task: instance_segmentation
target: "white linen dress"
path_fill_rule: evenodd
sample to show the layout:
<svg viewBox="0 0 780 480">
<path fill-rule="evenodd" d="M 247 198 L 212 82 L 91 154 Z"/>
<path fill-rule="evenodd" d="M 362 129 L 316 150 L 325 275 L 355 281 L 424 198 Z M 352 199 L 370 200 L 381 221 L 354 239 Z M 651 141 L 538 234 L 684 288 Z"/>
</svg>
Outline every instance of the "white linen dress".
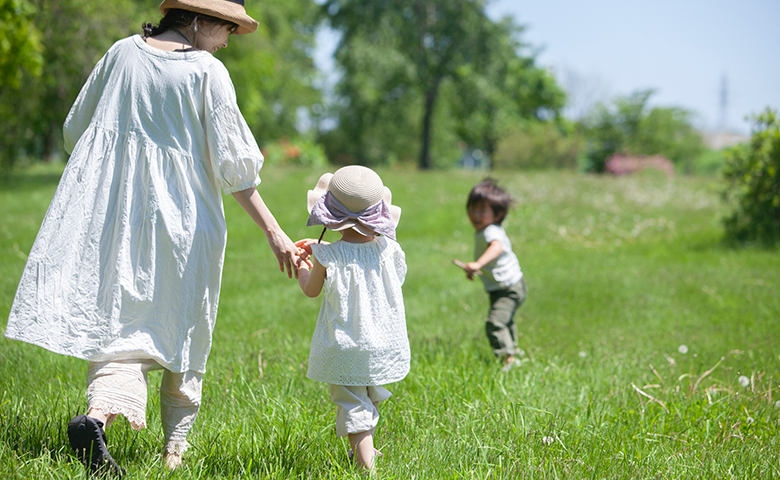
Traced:
<svg viewBox="0 0 780 480">
<path fill-rule="evenodd" d="M 368 243 L 351 243 L 340 241 L 328 245 L 312 244 L 313 256 L 328 270 L 323 289 L 323 300 L 311 344 L 307 377 L 313 380 L 344 386 L 379 386 L 399 381 L 406 377 L 410 368 L 410 351 L 406 325 L 402 288 L 406 273 L 405 254 L 398 243 L 385 237 L 377 237 Z"/>
<path fill-rule="evenodd" d="M 233 85 L 223 64 L 206 51 L 166 52 L 149 46 L 137 35 L 116 42 L 95 67 L 71 109 L 64 126 L 65 148 L 71 156 L 31 251 L 12 306 L 5 336 L 38 345 L 51 351 L 95 362 L 149 357 L 171 372 L 205 371 L 216 317 L 227 234 L 221 195 L 257 186 L 263 157 L 237 106 Z"/>
</svg>

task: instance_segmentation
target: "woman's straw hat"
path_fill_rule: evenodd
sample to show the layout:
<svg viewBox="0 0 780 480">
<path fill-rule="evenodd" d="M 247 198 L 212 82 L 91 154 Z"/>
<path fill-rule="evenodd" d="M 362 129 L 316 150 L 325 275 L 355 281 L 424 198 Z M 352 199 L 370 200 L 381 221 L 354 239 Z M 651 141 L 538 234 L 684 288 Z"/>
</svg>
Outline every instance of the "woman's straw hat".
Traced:
<svg viewBox="0 0 780 480">
<path fill-rule="evenodd" d="M 212 16 L 218 18 L 232 22 L 239 26 L 233 34 L 240 35 L 254 32 L 258 26 L 258 22 L 246 14 L 244 6 L 244 0 L 163 0 L 160 5 L 160 9 L 163 15 L 167 14 L 168 10 L 173 9 L 181 9 Z"/>
<path fill-rule="evenodd" d="M 401 209 L 391 204 L 392 196 L 390 189 L 385 186 L 377 173 L 366 167 L 354 165 L 340 168 L 334 174 L 328 173 L 321 176 L 313 190 L 307 192 L 307 209 L 311 215 L 308 224 L 311 225 L 322 224 L 335 231 L 353 228 L 363 235 L 372 236 L 381 233 L 394 239 L 394 233 L 390 235 L 384 232 L 394 231 L 400 219 Z M 343 212 L 339 205 L 324 198 L 329 192 L 348 212 Z M 313 212 L 315 205 L 319 202 L 325 210 L 320 209 Z M 384 210 L 377 205 L 384 200 Z"/>
</svg>

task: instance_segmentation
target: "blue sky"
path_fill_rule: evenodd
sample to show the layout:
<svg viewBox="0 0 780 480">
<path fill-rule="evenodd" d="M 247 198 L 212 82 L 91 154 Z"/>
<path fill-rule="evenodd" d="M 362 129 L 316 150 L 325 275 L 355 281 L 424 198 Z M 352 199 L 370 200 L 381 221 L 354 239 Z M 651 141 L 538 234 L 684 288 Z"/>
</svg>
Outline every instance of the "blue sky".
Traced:
<svg viewBox="0 0 780 480">
<path fill-rule="evenodd" d="M 526 28 L 520 39 L 537 53 L 537 63 L 550 69 L 561 84 L 570 91 L 572 103 L 569 114 L 578 115 L 594 102 L 652 87 L 657 92 L 651 99 L 652 105 L 681 107 L 696 113 L 695 125 L 706 130 L 717 130 L 722 122 L 721 97 L 722 85 L 725 79 L 727 98 L 725 124 L 728 129 L 747 134 L 751 126 L 743 117 L 763 111 L 768 105 L 780 111 L 780 0 L 657 0 L 640 2 L 629 0 L 494 0 L 488 2 L 488 15 L 495 19 L 509 15 Z M 336 37 L 325 32 L 317 36 L 320 43 L 316 56 L 317 64 L 327 70 L 333 63 L 328 57 L 335 45 Z"/>
</svg>

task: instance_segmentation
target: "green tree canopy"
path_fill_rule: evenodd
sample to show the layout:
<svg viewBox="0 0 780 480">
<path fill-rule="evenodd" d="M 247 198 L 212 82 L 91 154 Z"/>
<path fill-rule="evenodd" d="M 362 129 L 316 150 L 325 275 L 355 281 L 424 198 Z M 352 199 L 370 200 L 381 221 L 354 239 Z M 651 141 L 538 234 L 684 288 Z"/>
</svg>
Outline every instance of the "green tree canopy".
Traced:
<svg viewBox="0 0 780 480">
<path fill-rule="evenodd" d="M 0 0 L 0 5 L 25 5 L 15 18 L 27 19 L 29 27 L 26 36 L 31 42 L 37 38 L 35 32 L 40 32 L 41 62 L 40 76 L 32 69 L 13 69 L 21 76 L 18 89 L 0 88 L 0 158 L 7 169 L 21 156 L 44 159 L 61 155 L 61 129 L 70 107 L 95 64 L 115 41 L 135 33 L 141 33 L 142 22 L 157 23 L 161 16 L 158 2 L 135 0 Z M 265 0 L 261 2 L 248 2 L 249 13 L 258 19 L 261 25 L 257 33 L 230 38 L 230 48 L 221 50 L 218 56 L 225 62 L 234 80 L 240 105 L 252 130 L 261 142 L 295 134 L 296 115 L 299 109 L 319 102 L 318 93 L 311 86 L 316 73 L 311 60 L 312 35 L 318 8 L 311 0 Z M 6 73 L 5 62 L 9 61 L 3 54 L 0 73 Z"/>
<path fill-rule="evenodd" d="M 41 52 L 40 33 L 32 23 L 34 8 L 30 3 L 24 0 L 0 0 L 0 88 L 18 88 L 22 79 L 22 74 L 25 70 L 35 77 L 40 74 L 42 62 Z"/>
<path fill-rule="evenodd" d="M 437 128 L 451 129 L 455 138 L 493 148 L 497 126 L 515 117 L 536 116 L 543 107 L 556 115 L 564 97 L 550 76 L 534 66 L 533 58 L 520 56 L 517 38 L 520 29 L 507 20 L 497 23 L 486 17 L 482 0 L 329 0 L 323 5 L 332 26 L 344 35 L 336 52 L 336 60 L 343 70 L 343 76 L 337 88 L 341 101 L 336 116 L 339 122 L 338 130 L 329 135 L 329 148 L 361 163 L 375 163 L 382 156 L 408 157 L 415 144 L 419 144 L 419 166 L 424 169 L 432 167 L 431 144 L 434 139 L 434 119 L 438 120 Z M 437 113 L 437 106 L 443 95 L 443 111 Z"/>
<path fill-rule="evenodd" d="M 309 117 L 316 117 L 322 101 L 320 92 L 313 86 L 318 74 L 311 57 L 314 47 L 314 31 L 319 18 L 319 7 L 310 0 L 266 0 L 247 4 L 248 13 L 260 23 L 258 30 L 252 34 L 230 37 L 229 48 L 219 51 L 217 56 L 224 62 L 231 75 L 237 94 L 239 105 L 246 120 L 261 146 L 271 141 L 286 137 L 298 136 L 297 126 L 299 116 L 304 109 Z"/>
</svg>

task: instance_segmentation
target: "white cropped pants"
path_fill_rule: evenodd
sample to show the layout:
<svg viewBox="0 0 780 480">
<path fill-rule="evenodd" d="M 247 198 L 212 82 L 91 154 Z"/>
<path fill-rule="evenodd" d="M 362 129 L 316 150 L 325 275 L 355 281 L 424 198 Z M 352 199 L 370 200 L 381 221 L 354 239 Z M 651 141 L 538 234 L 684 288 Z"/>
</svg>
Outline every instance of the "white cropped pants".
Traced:
<svg viewBox="0 0 780 480">
<path fill-rule="evenodd" d="M 186 438 L 188 433 L 195 421 L 201 403 L 202 389 L 202 374 L 194 371 L 175 373 L 165 369 L 154 360 L 145 359 L 89 363 L 87 379 L 87 392 L 89 409 L 97 409 L 107 415 L 124 415 L 134 429 L 139 430 L 146 426 L 147 385 L 147 373 L 152 370 L 163 369 L 163 375 L 160 390 L 161 420 L 165 439 L 165 452 L 181 454 L 189 447 Z"/>
</svg>

